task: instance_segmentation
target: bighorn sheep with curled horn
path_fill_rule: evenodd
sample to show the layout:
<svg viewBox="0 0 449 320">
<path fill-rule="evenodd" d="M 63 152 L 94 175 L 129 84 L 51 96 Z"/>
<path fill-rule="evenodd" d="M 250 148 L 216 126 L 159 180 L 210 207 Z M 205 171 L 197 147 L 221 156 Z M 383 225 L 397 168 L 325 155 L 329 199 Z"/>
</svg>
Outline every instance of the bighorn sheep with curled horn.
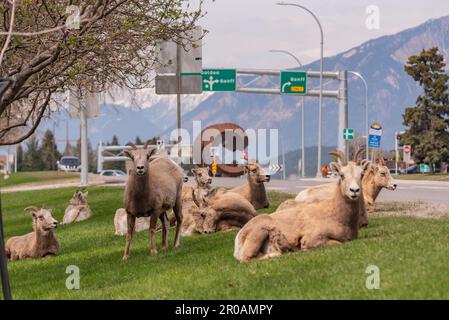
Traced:
<svg viewBox="0 0 449 320">
<path fill-rule="evenodd" d="M 260 215 L 249 221 L 238 233 L 235 239 L 234 257 L 242 262 L 254 259 L 263 259 L 281 255 L 285 252 L 310 249 L 325 245 L 337 244 L 357 238 L 360 211 L 364 206 L 362 187 L 362 178 L 370 163 L 366 161 L 360 166 L 355 162 L 342 158 L 342 163 L 331 162 L 330 166 L 339 178 L 337 182 L 331 183 L 328 192 L 332 194 L 332 200 L 316 200 L 295 205 L 276 212 L 270 215 Z"/>
<path fill-rule="evenodd" d="M 32 217 L 32 224 L 33 232 L 27 234 L 22 236 L 11 237 L 5 244 L 7 258 L 11 260 L 18 260 L 30 258 L 37 258 L 55 255 L 59 254 L 59 242 L 53 231 L 57 226 L 58 222 L 53 218 L 50 210 L 42 208 L 38 208 L 33 206 L 25 209 L 25 211 L 31 211 Z"/>
<path fill-rule="evenodd" d="M 88 219 L 92 216 L 92 212 L 87 202 L 88 191 L 86 191 L 82 190 L 77 190 L 74 194 L 69 202 L 69 204 L 65 211 L 62 224 L 68 224 L 81 221 Z"/>
<path fill-rule="evenodd" d="M 150 216 L 150 246 L 152 255 L 157 254 L 157 249 L 155 236 L 157 220 L 160 219 L 162 223 L 162 249 L 168 248 L 168 220 L 166 214 L 166 210 L 173 209 L 177 223 L 174 242 L 174 246 L 178 247 L 180 243 L 180 232 L 183 218 L 182 211 L 182 189 L 184 177 L 184 172 L 175 162 L 167 158 L 149 159 L 156 153 L 156 148 L 148 148 L 149 141 L 147 141 L 142 149 L 138 149 L 134 144 L 129 144 L 132 148 L 124 150 L 124 154 L 131 159 L 133 163 L 124 193 L 124 208 L 127 213 L 127 225 L 128 229 L 123 260 L 128 260 L 130 253 L 130 245 L 133 235 L 136 218 Z"/>
<path fill-rule="evenodd" d="M 389 172 L 389 170 L 385 165 L 383 158 L 380 158 L 378 164 L 370 164 L 362 180 L 364 200 L 365 204 L 364 210 L 360 212 L 360 226 L 363 227 L 368 225 L 368 220 L 367 211 L 370 212 L 374 210 L 374 203 L 382 188 L 386 188 L 390 190 L 395 190 L 396 186 Z M 287 200 L 280 205 L 277 210 L 282 210 L 290 206 L 295 206 L 297 203 L 310 202 L 317 200 L 332 199 L 332 193 L 328 189 L 331 184 L 325 184 L 306 189 L 299 193 L 295 199 Z M 365 149 L 361 148 L 356 153 L 353 160 L 359 165 L 364 163 L 367 160 L 362 160 Z M 332 153 L 342 164 L 346 160 L 344 154 L 339 152 Z"/>
</svg>

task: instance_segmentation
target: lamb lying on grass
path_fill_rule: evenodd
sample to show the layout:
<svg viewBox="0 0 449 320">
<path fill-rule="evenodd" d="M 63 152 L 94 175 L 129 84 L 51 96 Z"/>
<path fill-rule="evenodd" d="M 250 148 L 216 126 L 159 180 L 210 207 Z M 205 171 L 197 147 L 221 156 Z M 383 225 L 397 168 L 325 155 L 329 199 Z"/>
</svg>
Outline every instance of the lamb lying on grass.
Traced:
<svg viewBox="0 0 449 320">
<path fill-rule="evenodd" d="M 25 211 L 31 211 L 33 232 L 27 234 L 22 236 L 11 237 L 5 244 L 7 258 L 13 261 L 31 258 L 38 258 L 55 255 L 59 254 L 59 242 L 53 231 L 57 226 L 58 222 L 53 218 L 50 210 L 42 208 L 32 207 L 27 207 Z"/>
<path fill-rule="evenodd" d="M 74 194 L 72 198 L 69 202 L 69 204 L 65 211 L 62 224 L 68 224 L 81 221 L 88 219 L 92 216 L 92 212 L 87 202 L 88 191 L 84 192 L 81 190 L 77 190 Z"/>
</svg>

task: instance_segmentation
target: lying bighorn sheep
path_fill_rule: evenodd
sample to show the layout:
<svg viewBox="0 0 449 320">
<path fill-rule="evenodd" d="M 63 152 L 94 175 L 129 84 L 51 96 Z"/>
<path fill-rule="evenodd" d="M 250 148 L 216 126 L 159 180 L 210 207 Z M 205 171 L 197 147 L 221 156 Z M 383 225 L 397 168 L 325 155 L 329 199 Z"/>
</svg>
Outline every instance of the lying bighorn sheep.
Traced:
<svg viewBox="0 0 449 320">
<path fill-rule="evenodd" d="M 372 164 L 370 168 L 365 175 L 363 181 L 364 197 L 366 208 L 368 212 L 373 212 L 375 209 L 375 202 L 380 192 L 384 188 L 390 190 L 394 190 L 398 187 L 394 182 L 389 170 L 385 165 L 384 158 L 380 157 L 377 164 Z"/>
<path fill-rule="evenodd" d="M 364 193 L 365 210 L 361 211 L 360 226 L 368 226 L 368 220 L 367 211 L 374 211 L 374 203 L 382 188 L 386 188 L 390 190 L 396 190 L 396 184 L 394 184 L 388 168 L 385 165 L 383 158 L 380 158 L 378 164 L 371 164 L 365 174 L 362 181 Z M 295 199 L 285 201 L 278 207 L 277 211 L 282 210 L 299 202 L 312 202 L 318 199 L 318 200 L 331 199 L 333 193 L 328 190 L 330 183 L 309 188 L 299 193 Z M 364 149 L 359 149 L 356 154 L 354 161 L 358 164 L 362 163 L 361 156 L 364 152 Z M 344 157 L 343 153 L 333 153 L 340 161 Z"/>
<path fill-rule="evenodd" d="M 133 235 L 136 218 L 145 217 L 150 217 L 150 234 L 151 254 L 155 255 L 157 251 L 155 235 L 157 221 L 158 217 L 162 223 L 162 249 L 168 248 L 168 221 L 166 213 L 167 210 L 173 209 L 177 223 L 174 246 L 178 247 L 180 243 L 180 232 L 183 218 L 182 211 L 182 189 L 184 177 L 183 170 L 174 162 L 167 158 L 160 158 L 150 161 L 150 157 L 155 154 L 156 149 L 148 149 L 149 140 L 142 149 L 138 149 L 135 145 L 131 144 L 131 148 L 124 151 L 125 155 L 132 160 L 132 165 L 125 189 L 124 194 L 124 207 L 127 213 L 127 232 L 125 250 L 123 259 L 128 260 L 130 253 L 130 245 Z"/>
<path fill-rule="evenodd" d="M 208 168 L 197 168 L 191 170 L 194 175 L 195 183 L 194 187 L 184 187 L 183 192 L 183 213 L 182 236 L 189 236 L 195 233 L 208 233 L 220 231 L 225 231 L 242 227 L 247 222 L 255 216 L 256 212 L 252 205 L 242 195 L 231 192 L 216 195 L 211 188 L 212 179 L 209 175 Z M 170 220 L 172 226 L 176 223 L 172 216 Z"/>
<path fill-rule="evenodd" d="M 329 191 L 333 194 L 332 200 L 316 201 L 298 204 L 269 215 L 259 215 L 247 223 L 238 233 L 235 239 L 234 257 L 242 262 L 254 259 L 260 259 L 278 256 L 285 252 L 310 249 L 325 245 L 336 244 L 357 238 L 358 232 L 359 215 L 364 205 L 362 187 L 362 176 L 369 166 L 369 162 L 364 162 L 360 167 L 354 162 L 345 161 L 342 165 L 333 162 L 329 165 L 339 177 L 338 181 L 331 184 Z"/>
<path fill-rule="evenodd" d="M 52 255 L 57 255 L 59 252 L 59 243 L 53 231 L 53 229 L 57 227 L 58 222 L 53 218 L 50 210 L 42 208 L 32 207 L 27 207 L 26 211 L 30 210 L 32 215 L 32 224 L 33 232 L 27 234 L 22 236 L 11 237 L 5 244 L 7 258 L 11 260 L 19 260 L 23 259 L 44 257 Z"/>
<path fill-rule="evenodd" d="M 217 195 L 221 194 L 225 192 L 232 192 L 237 193 L 242 195 L 252 204 L 255 209 L 268 208 L 269 206 L 269 202 L 266 191 L 264 183 L 270 181 L 270 177 L 258 163 L 248 163 L 245 168 L 245 172 L 247 172 L 247 182 L 243 185 L 234 188 L 227 191 L 219 191 Z"/>
<path fill-rule="evenodd" d="M 91 210 L 87 202 L 88 191 L 84 192 L 81 190 L 77 190 L 69 202 L 69 204 L 65 211 L 62 224 L 67 224 L 71 223 L 85 220 L 91 218 L 92 214 Z"/>
<path fill-rule="evenodd" d="M 124 236 L 127 234 L 127 214 L 125 209 L 121 208 L 120 208 L 118 209 L 117 209 L 114 217 L 115 235 Z M 141 231 L 149 229 L 150 223 L 150 217 L 143 217 L 139 218 L 136 218 L 136 220 L 134 230 L 136 232 L 141 232 Z"/>
</svg>

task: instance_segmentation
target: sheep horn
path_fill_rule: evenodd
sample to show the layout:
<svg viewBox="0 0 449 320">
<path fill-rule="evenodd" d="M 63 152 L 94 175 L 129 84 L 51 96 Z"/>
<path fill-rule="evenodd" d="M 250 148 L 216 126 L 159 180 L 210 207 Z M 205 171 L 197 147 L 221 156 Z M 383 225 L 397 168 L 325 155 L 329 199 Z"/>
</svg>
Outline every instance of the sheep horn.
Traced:
<svg viewBox="0 0 449 320">
<path fill-rule="evenodd" d="M 147 149 L 150 144 L 150 142 L 152 142 L 151 138 L 150 140 L 148 140 L 145 142 L 144 149 Z"/>
<path fill-rule="evenodd" d="M 343 152 L 341 150 L 335 149 L 337 150 L 332 151 L 329 153 L 330 155 L 335 157 L 340 160 L 341 164 L 344 166 L 346 166 L 348 163 L 347 159 Z"/>
<path fill-rule="evenodd" d="M 359 166 L 360 164 L 361 159 L 362 161 L 361 157 L 365 151 L 365 148 L 361 147 L 362 148 L 359 148 L 355 154 L 354 158 L 354 162 L 356 162 Z"/>
<path fill-rule="evenodd" d="M 133 143 L 130 142 L 126 145 L 132 147 L 132 149 L 137 149 L 136 145 Z"/>
<path fill-rule="evenodd" d="M 28 207 L 27 207 L 23 210 L 26 211 L 30 211 L 30 210 L 34 212 L 36 212 L 40 210 L 41 209 L 35 206 L 30 206 Z"/>
</svg>

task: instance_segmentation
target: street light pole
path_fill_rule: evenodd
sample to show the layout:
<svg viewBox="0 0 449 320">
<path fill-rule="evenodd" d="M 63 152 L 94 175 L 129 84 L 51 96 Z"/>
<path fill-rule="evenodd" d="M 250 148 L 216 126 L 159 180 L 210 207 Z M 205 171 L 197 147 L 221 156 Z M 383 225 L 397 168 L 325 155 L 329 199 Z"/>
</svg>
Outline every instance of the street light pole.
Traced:
<svg viewBox="0 0 449 320">
<path fill-rule="evenodd" d="M 298 7 L 306 11 L 313 16 L 319 27 L 321 39 L 320 44 L 320 79 L 319 102 L 319 111 L 318 118 L 319 126 L 318 135 L 318 139 L 317 168 L 317 172 L 316 176 L 319 177 L 321 176 L 321 158 L 322 136 L 322 117 L 323 95 L 323 60 L 324 52 L 323 54 L 324 46 L 324 38 L 322 26 L 319 20 L 315 14 L 311 11 L 305 7 L 295 3 L 290 3 L 280 2 L 276 4 L 278 5 L 293 6 Z"/>
<path fill-rule="evenodd" d="M 305 105 L 305 96 L 302 96 L 301 117 L 301 177 L 305 177 L 305 124 L 304 126 L 305 120 L 304 113 L 306 112 L 304 111 Z M 270 52 L 275 53 L 283 53 L 288 55 L 294 59 L 297 63 L 300 68 L 303 68 L 303 66 L 299 59 L 293 54 L 291 52 L 284 50 L 270 50 Z"/>
<path fill-rule="evenodd" d="M 360 73 L 352 71 L 347 72 L 359 78 L 363 83 L 365 87 L 365 124 L 366 144 L 366 159 L 369 159 L 369 116 L 368 97 L 368 88 L 367 83 L 363 76 Z"/>
</svg>

